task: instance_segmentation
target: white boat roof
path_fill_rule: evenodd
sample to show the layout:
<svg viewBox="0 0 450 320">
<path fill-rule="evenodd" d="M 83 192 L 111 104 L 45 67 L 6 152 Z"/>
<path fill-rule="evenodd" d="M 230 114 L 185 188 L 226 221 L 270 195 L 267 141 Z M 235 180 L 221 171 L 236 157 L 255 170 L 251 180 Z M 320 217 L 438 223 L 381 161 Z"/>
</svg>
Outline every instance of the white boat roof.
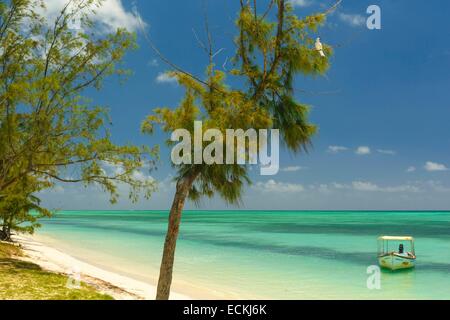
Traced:
<svg viewBox="0 0 450 320">
<path fill-rule="evenodd" d="M 382 236 L 377 239 L 382 240 L 387 240 L 404 241 L 414 241 L 414 238 L 411 236 Z"/>
</svg>

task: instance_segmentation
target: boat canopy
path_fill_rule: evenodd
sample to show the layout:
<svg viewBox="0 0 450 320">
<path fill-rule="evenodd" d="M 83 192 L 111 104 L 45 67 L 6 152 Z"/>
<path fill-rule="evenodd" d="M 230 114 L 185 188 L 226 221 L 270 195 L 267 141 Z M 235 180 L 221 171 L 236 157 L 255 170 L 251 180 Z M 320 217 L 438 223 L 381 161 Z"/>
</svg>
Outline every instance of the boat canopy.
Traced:
<svg viewBox="0 0 450 320">
<path fill-rule="evenodd" d="M 385 240 L 402 241 L 413 241 L 414 239 L 413 237 L 409 236 L 382 236 L 377 239 L 379 240 Z"/>
<path fill-rule="evenodd" d="M 411 236 L 380 236 L 378 239 L 378 256 L 383 255 L 387 253 L 393 252 L 397 252 L 397 250 L 392 250 L 391 246 L 392 247 L 395 244 L 406 242 L 408 243 L 410 248 L 410 252 L 414 255 L 415 255 L 414 243 L 414 238 Z"/>
</svg>

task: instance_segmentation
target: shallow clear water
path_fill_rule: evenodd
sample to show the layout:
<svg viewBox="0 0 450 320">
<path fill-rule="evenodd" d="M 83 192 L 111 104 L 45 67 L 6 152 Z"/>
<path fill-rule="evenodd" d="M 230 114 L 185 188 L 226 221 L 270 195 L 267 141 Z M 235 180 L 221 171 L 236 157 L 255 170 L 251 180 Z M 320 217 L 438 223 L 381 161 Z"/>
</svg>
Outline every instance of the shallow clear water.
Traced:
<svg viewBox="0 0 450 320">
<path fill-rule="evenodd" d="M 320 299 L 450 299 L 450 212 L 314 212 L 258 211 L 190 211 L 184 213 L 180 237 L 177 247 L 173 289 L 196 298 L 217 298 Z M 57 213 L 52 219 L 44 221 L 44 227 L 38 231 L 44 241 L 80 259 L 104 268 L 155 284 L 157 279 L 162 249 L 167 223 L 167 212 L 105 211 L 73 211 Z M 417 266 L 413 271 L 381 272 L 381 290 L 367 289 L 367 267 L 376 264 L 377 239 L 378 235 L 413 235 L 416 239 Z"/>
</svg>

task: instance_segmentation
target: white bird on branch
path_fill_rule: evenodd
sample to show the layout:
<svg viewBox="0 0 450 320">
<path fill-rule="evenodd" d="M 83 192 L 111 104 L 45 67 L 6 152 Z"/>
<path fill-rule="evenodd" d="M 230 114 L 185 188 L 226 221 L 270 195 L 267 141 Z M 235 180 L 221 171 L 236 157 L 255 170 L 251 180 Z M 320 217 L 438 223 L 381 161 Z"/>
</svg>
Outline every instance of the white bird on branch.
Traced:
<svg viewBox="0 0 450 320">
<path fill-rule="evenodd" d="M 319 36 L 316 40 L 315 44 L 315 48 L 319 53 L 322 57 L 325 57 L 325 53 L 323 51 L 323 46 L 321 42 Z"/>
</svg>

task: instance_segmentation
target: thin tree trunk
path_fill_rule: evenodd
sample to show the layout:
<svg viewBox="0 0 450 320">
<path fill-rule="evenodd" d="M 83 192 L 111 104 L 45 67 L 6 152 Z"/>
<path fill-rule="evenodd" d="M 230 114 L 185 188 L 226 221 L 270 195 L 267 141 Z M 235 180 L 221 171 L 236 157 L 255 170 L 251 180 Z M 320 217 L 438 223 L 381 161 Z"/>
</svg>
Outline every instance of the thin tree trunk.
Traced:
<svg viewBox="0 0 450 320">
<path fill-rule="evenodd" d="M 6 229 L 6 241 L 11 241 L 11 227 L 9 224 Z"/>
<path fill-rule="evenodd" d="M 156 300 L 168 300 L 170 295 L 170 289 L 172 281 L 172 275 L 175 255 L 176 243 L 178 236 L 182 213 L 183 208 L 190 189 L 198 174 L 192 174 L 192 175 L 181 179 L 177 183 L 176 192 L 173 201 L 169 216 L 168 227 L 164 247 L 157 290 Z"/>
<path fill-rule="evenodd" d="M 4 224 L 3 223 L 2 230 L 0 230 L 0 240 L 2 241 L 6 241 L 7 237 L 6 230 L 6 225 Z"/>
<path fill-rule="evenodd" d="M 3 226 L 1 231 L 0 232 L 0 240 L 5 241 L 11 242 L 11 230 L 10 225 L 7 219 L 8 218 L 4 218 Z"/>
</svg>

